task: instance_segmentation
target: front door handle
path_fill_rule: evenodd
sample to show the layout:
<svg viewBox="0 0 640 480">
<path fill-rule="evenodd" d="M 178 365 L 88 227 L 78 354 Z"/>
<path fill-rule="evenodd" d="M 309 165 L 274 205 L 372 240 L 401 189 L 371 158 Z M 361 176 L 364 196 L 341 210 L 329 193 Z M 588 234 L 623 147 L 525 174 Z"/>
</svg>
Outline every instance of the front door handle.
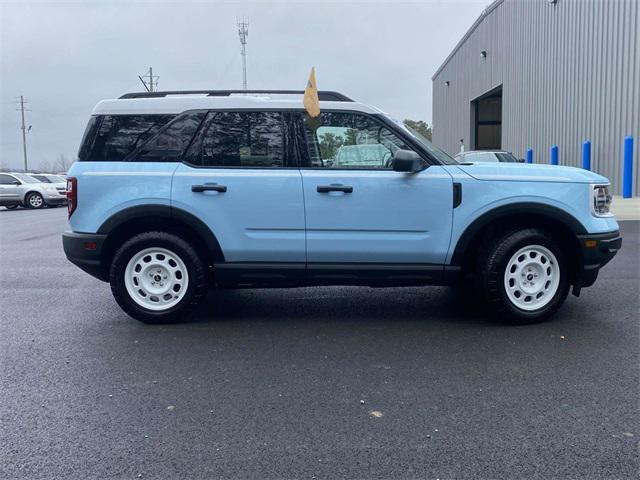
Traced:
<svg viewBox="0 0 640 480">
<path fill-rule="evenodd" d="M 207 191 L 214 191 L 218 192 L 223 193 L 227 191 L 227 185 L 219 185 L 216 183 L 206 183 L 202 185 L 191 185 L 191 192 L 201 193 Z"/>
<path fill-rule="evenodd" d="M 332 184 L 328 185 L 317 185 L 317 193 L 326 193 L 336 191 L 334 192 L 353 193 L 353 187 L 340 184 Z"/>
</svg>

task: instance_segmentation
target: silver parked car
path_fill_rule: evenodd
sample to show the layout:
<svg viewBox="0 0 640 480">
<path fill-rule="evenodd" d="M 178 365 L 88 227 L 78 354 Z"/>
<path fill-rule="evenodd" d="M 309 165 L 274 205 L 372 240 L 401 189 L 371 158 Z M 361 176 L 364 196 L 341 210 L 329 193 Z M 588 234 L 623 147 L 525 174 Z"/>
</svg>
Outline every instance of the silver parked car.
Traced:
<svg viewBox="0 0 640 480">
<path fill-rule="evenodd" d="M 9 209 L 16 208 L 21 205 L 27 208 L 41 208 L 45 206 L 63 205 L 66 204 L 66 194 L 58 191 L 55 184 L 43 183 L 27 174 L 19 173 L 0 173 L 0 206 L 4 206 Z"/>
</svg>

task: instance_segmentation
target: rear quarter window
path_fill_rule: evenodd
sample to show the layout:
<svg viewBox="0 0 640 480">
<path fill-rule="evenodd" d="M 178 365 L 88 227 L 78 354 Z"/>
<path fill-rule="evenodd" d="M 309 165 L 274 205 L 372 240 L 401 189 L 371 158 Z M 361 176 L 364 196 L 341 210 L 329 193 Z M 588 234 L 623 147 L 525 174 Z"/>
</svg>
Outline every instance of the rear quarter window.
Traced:
<svg viewBox="0 0 640 480">
<path fill-rule="evenodd" d="M 156 114 L 152 115 L 109 115 L 93 116 L 90 121 L 85 132 L 78 156 L 80 161 L 122 161 L 130 154 L 152 137 L 165 125 L 169 123 L 177 115 L 171 114 Z"/>
</svg>

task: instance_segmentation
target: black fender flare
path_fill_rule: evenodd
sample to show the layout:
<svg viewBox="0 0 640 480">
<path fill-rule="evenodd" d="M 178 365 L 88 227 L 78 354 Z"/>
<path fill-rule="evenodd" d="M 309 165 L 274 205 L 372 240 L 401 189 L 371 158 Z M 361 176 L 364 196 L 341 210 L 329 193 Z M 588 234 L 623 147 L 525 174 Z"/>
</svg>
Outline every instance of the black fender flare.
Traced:
<svg viewBox="0 0 640 480">
<path fill-rule="evenodd" d="M 202 240 L 205 244 L 208 250 L 214 257 L 224 261 L 224 257 L 219 243 L 215 235 L 205 223 L 194 215 L 181 209 L 167 205 L 155 204 L 157 205 L 139 205 L 126 208 L 116 213 L 103 222 L 96 232 L 99 234 L 103 234 L 107 235 L 116 228 L 124 223 L 137 218 L 165 218 L 175 220 L 185 225 L 194 231 Z"/>
<path fill-rule="evenodd" d="M 457 242 L 451 260 L 451 265 L 461 265 L 465 256 L 465 252 L 477 233 L 490 223 L 502 217 L 514 215 L 533 215 L 544 218 L 548 218 L 560 223 L 576 235 L 582 235 L 588 233 L 581 222 L 573 216 L 560 208 L 544 204 L 532 202 L 523 202 L 500 206 L 486 212 L 472 222 L 464 231 Z"/>
</svg>

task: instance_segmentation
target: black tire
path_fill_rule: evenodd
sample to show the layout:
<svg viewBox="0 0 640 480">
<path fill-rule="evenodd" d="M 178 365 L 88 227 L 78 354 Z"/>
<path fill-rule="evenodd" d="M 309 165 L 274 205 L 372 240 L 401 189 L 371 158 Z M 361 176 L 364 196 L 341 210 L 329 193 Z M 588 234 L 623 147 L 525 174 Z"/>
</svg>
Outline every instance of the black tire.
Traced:
<svg viewBox="0 0 640 480">
<path fill-rule="evenodd" d="M 30 192 L 25 199 L 25 207 L 31 209 L 40 209 L 46 206 L 44 199 L 40 193 L 34 192 Z"/>
<path fill-rule="evenodd" d="M 6 205 L 5 208 L 8 209 L 14 210 L 12 209 L 17 209 L 18 205 L 19 204 L 16 204 L 12 205 Z"/>
<path fill-rule="evenodd" d="M 188 243 L 174 234 L 160 231 L 152 231 L 137 235 L 127 241 L 118 249 L 113 258 L 110 269 L 110 282 L 112 293 L 116 301 L 123 310 L 132 317 L 145 323 L 156 324 L 179 322 L 185 320 L 189 313 L 194 310 L 207 294 L 207 283 L 206 266 L 200 254 Z M 157 311 L 145 308 L 136 302 L 128 292 L 125 281 L 125 273 L 127 265 L 133 256 L 145 249 L 154 247 L 168 250 L 178 256 L 186 267 L 189 281 L 187 287 L 186 292 L 178 303 L 167 310 Z"/>
<path fill-rule="evenodd" d="M 507 232 L 495 238 L 488 239 L 480 250 L 477 258 L 476 271 L 476 285 L 482 295 L 490 315 L 495 319 L 505 323 L 524 325 L 545 321 L 555 313 L 565 301 L 570 287 L 568 265 L 567 259 L 559 243 L 546 231 L 534 228 L 526 228 Z M 537 245 L 548 249 L 556 258 L 559 269 L 559 282 L 557 290 L 546 304 L 535 310 L 525 310 L 519 307 L 510 300 L 505 287 L 505 272 L 510 260 L 522 248 Z"/>
</svg>

